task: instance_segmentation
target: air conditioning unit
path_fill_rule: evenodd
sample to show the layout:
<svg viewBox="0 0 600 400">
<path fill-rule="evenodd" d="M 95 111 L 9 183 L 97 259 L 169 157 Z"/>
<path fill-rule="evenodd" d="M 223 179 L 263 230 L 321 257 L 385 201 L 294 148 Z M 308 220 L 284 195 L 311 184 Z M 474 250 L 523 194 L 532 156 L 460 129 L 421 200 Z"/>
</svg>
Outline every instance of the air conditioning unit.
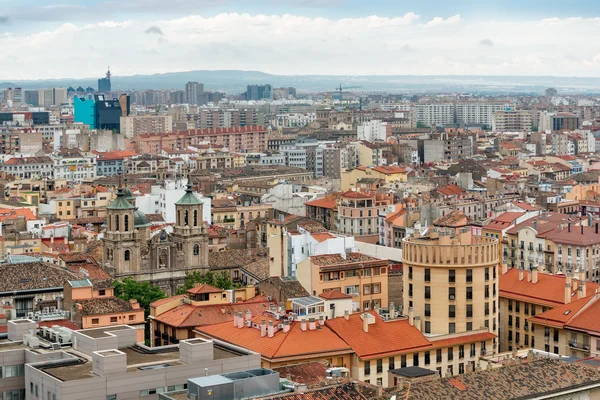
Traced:
<svg viewBox="0 0 600 400">
<path fill-rule="evenodd" d="M 451 300 L 455 300 L 455 296 L 454 295 L 450 295 L 449 298 Z"/>
<path fill-rule="evenodd" d="M 524 330 L 527 331 L 528 331 L 528 326 L 524 326 Z"/>
</svg>

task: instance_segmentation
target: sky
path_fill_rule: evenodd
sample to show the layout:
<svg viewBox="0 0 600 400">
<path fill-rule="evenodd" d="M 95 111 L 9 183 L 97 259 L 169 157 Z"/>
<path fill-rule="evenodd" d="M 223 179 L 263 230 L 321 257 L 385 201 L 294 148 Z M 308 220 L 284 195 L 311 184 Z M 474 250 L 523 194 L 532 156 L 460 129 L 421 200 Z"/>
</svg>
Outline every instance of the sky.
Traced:
<svg viewBox="0 0 600 400">
<path fill-rule="evenodd" d="M 253 70 L 282 75 L 322 74 L 327 75 L 511 75 L 600 77 L 600 2 L 593 0 L 566 1 L 514 0 L 484 1 L 328 0 L 0 0 L 0 80 L 101 77 L 109 64 L 113 75 L 126 75 L 220 69 Z"/>
</svg>

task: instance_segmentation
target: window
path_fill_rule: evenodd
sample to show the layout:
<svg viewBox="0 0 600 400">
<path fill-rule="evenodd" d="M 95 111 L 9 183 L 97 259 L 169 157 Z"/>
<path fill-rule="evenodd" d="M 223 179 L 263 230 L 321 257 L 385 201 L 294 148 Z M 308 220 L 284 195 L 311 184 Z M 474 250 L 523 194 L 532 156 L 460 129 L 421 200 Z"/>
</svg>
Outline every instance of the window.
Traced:
<svg viewBox="0 0 600 400">
<path fill-rule="evenodd" d="M 412 297 L 413 295 L 413 284 L 411 283 L 409 283 L 408 293 L 409 297 Z"/>
<path fill-rule="evenodd" d="M 431 322 L 429 321 L 425 321 L 425 333 L 431 333 Z"/>
<path fill-rule="evenodd" d="M 471 343 L 470 346 L 470 357 L 474 357 L 476 354 L 476 348 L 474 343 Z"/>
<path fill-rule="evenodd" d="M 124 255 L 124 261 L 130 261 L 130 250 L 125 250 Z"/>
<path fill-rule="evenodd" d="M 509 330 L 508 333 L 508 341 L 511 342 L 512 342 L 513 338 L 512 335 L 512 331 Z"/>
<path fill-rule="evenodd" d="M 520 328 L 520 317 L 516 316 L 518 317 L 515 317 L 515 326 L 516 328 Z"/>
<path fill-rule="evenodd" d="M 453 347 L 449 347 L 448 350 L 448 361 L 452 361 L 453 359 Z"/>
<path fill-rule="evenodd" d="M 431 305 L 428 303 L 426 303 L 425 306 L 425 311 L 424 309 L 425 317 L 430 317 L 431 315 Z"/>
<path fill-rule="evenodd" d="M 129 231 L 129 217 L 130 216 L 126 215 L 124 217 L 124 231 L 127 232 Z"/>
<path fill-rule="evenodd" d="M 414 353 L 413 356 L 413 366 L 419 366 L 419 360 L 418 353 Z"/>
<path fill-rule="evenodd" d="M 382 386 L 382 378 L 377 378 L 377 384 L 378 386 Z"/>
<path fill-rule="evenodd" d="M 464 374 L 465 372 L 465 370 L 464 363 L 460 363 L 459 366 L 459 374 Z"/>
<path fill-rule="evenodd" d="M 455 300 L 455 294 L 456 290 L 455 287 L 449 287 L 449 300 Z"/>
<path fill-rule="evenodd" d="M 425 286 L 425 299 L 431 299 L 431 293 L 430 288 L 431 290 L 430 286 Z"/>
<path fill-rule="evenodd" d="M 490 277 L 489 272 L 489 267 L 486 267 L 485 270 L 485 281 L 489 281 Z"/>
<path fill-rule="evenodd" d="M 460 345 L 459 348 L 459 359 L 463 359 L 464 357 L 464 345 Z"/>
<path fill-rule="evenodd" d="M 529 315 L 529 303 L 524 303 L 524 313 L 525 315 Z"/>
<path fill-rule="evenodd" d="M 553 329 L 553 340 L 556 342 L 560 341 L 559 340 L 559 330 L 557 329 Z"/>
<path fill-rule="evenodd" d="M 473 281 L 472 274 L 472 269 L 467 269 L 466 272 L 466 282 L 471 282 Z"/>
<path fill-rule="evenodd" d="M 115 315 L 114 317 L 110 317 L 110 321 L 111 325 L 113 323 L 117 323 L 117 318 Z"/>
<path fill-rule="evenodd" d="M 406 355 L 402 355 L 401 358 L 401 368 L 405 368 L 407 365 L 407 359 Z"/>
<path fill-rule="evenodd" d="M 4 367 L 4 371 L 5 373 L 4 377 L 6 378 L 20 376 L 24 376 L 24 364 L 20 364 L 16 365 L 9 365 Z"/>
<path fill-rule="evenodd" d="M 92 318 L 92 322 L 91 320 L 92 325 L 98 325 L 99 323 L 99 319 L 97 318 Z"/>
<path fill-rule="evenodd" d="M 508 302 L 508 311 L 512 311 L 513 309 L 513 305 L 512 300 L 509 299 Z"/>
<path fill-rule="evenodd" d="M 473 323 L 471 322 L 467 322 L 466 325 L 466 331 L 472 331 L 472 327 Z M 485 322 L 487 323 L 488 321 L 486 320 Z"/>
<path fill-rule="evenodd" d="M 536 314 L 536 307 L 533 303 L 531 306 L 531 316 L 535 316 Z"/>
<path fill-rule="evenodd" d="M 468 300 L 472 300 L 473 298 L 473 294 L 472 287 L 467 287 L 466 290 L 466 299 Z"/>
<path fill-rule="evenodd" d="M 466 314 L 467 318 L 472 318 L 473 316 L 473 308 L 472 304 L 468 304 L 466 307 Z"/>
<path fill-rule="evenodd" d="M 520 311 L 520 303 L 519 301 L 515 301 L 515 312 L 519 313 Z"/>
<path fill-rule="evenodd" d="M 455 283 L 456 278 L 455 274 L 455 270 L 454 269 L 450 269 L 449 272 L 449 283 Z"/>
<path fill-rule="evenodd" d="M 449 333 L 455 333 L 455 323 L 449 323 Z"/>
<path fill-rule="evenodd" d="M 412 279 L 413 275 L 413 268 L 411 267 L 409 267 L 408 279 Z"/>
<path fill-rule="evenodd" d="M 456 315 L 455 310 L 455 305 L 449 305 L 449 312 L 448 317 L 451 318 L 455 318 Z"/>
<path fill-rule="evenodd" d="M 427 350 L 424 354 L 424 364 L 426 365 L 430 365 L 430 352 L 428 351 Z"/>
<path fill-rule="evenodd" d="M 428 268 L 426 268 L 424 274 L 424 278 L 425 282 L 430 282 L 431 280 L 430 269 Z"/>
<path fill-rule="evenodd" d="M 395 361 L 394 357 L 390 357 L 388 363 L 388 368 L 391 370 L 395 369 Z"/>
<path fill-rule="evenodd" d="M 485 298 L 489 298 L 490 294 L 489 287 L 489 285 L 485 285 Z"/>
<path fill-rule="evenodd" d="M 106 400 L 117 400 L 117 398 L 116 394 L 110 394 L 112 395 L 107 395 L 107 396 Z"/>
<path fill-rule="evenodd" d="M 520 332 L 516 331 L 518 332 L 515 332 L 515 343 L 519 344 L 520 342 Z"/>
<path fill-rule="evenodd" d="M 129 321 L 134 321 L 135 319 L 135 315 L 129 315 L 128 317 Z"/>
<path fill-rule="evenodd" d="M 370 375 L 370 361 L 364 361 L 364 375 Z"/>
<path fill-rule="evenodd" d="M 101 296 L 105 296 L 105 294 L 106 294 L 104 289 L 100 289 L 98 295 Z"/>
<path fill-rule="evenodd" d="M 194 244 L 193 250 L 193 254 L 195 255 L 199 255 L 199 246 L 198 244 Z"/>
<path fill-rule="evenodd" d="M 441 349 L 437 349 L 436 352 L 436 363 L 438 363 L 442 362 L 442 351 Z"/>
<path fill-rule="evenodd" d="M 383 371 L 383 366 L 382 361 L 383 361 L 382 359 L 378 359 L 377 362 L 377 367 L 376 365 L 377 371 L 377 373 L 382 373 Z"/>
</svg>

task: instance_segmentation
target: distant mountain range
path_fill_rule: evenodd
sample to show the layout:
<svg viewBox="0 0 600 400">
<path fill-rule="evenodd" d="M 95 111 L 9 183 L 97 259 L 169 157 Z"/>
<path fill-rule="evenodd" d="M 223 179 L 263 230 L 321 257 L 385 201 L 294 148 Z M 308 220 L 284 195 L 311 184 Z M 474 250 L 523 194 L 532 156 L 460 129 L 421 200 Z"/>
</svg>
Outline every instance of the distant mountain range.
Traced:
<svg viewBox="0 0 600 400">
<path fill-rule="evenodd" d="M 541 93 L 545 88 L 556 87 L 562 93 L 578 93 L 595 94 L 600 93 L 600 78 L 557 77 L 549 76 L 483 76 L 465 75 L 461 76 L 425 75 L 416 76 L 404 75 L 370 75 L 358 76 L 342 75 L 338 76 L 326 75 L 276 75 L 255 71 L 225 70 L 197 70 L 199 71 L 179 72 L 149 75 L 115 76 L 111 78 L 113 90 L 178 89 L 183 89 L 186 82 L 193 81 L 204 83 L 206 90 L 223 91 L 234 94 L 244 92 L 247 84 L 270 84 L 276 87 L 295 87 L 302 92 L 315 92 L 332 91 L 341 84 L 345 86 L 360 86 L 351 91 L 422 92 L 444 92 L 499 93 Z M 97 87 L 97 78 L 73 79 L 14 80 L 0 78 L 0 88 L 19 87 L 26 89 L 36 89 L 54 87 Z"/>
</svg>

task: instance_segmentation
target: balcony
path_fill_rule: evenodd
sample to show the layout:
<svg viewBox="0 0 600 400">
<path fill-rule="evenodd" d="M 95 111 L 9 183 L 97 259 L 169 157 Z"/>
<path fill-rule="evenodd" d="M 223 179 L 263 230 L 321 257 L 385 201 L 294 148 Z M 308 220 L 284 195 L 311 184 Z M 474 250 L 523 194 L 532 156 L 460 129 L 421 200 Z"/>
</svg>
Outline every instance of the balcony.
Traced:
<svg viewBox="0 0 600 400">
<path fill-rule="evenodd" d="M 589 343 L 587 344 L 581 342 L 573 341 L 569 341 L 569 347 L 573 349 L 589 352 L 590 351 L 590 347 Z"/>
</svg>

